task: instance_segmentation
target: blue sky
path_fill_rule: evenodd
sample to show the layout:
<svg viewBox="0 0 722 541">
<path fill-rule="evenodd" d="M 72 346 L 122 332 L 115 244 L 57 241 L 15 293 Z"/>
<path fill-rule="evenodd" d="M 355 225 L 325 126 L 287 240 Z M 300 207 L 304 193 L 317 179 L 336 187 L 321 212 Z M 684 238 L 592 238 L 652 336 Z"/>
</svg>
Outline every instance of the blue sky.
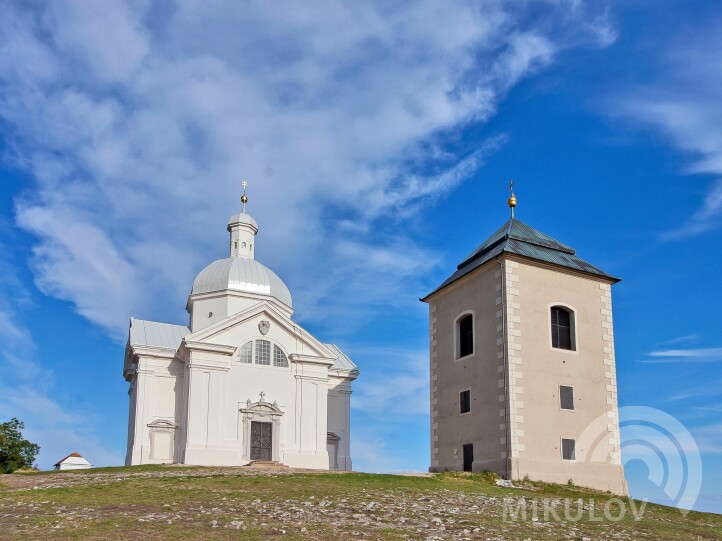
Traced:
<svg viewBox="0 0 722 541">
<path fill-rule="evenodd" d="M 79 451 L 96 464 L 121 464 L 126 440 L 127 396 L 121 366 L 129 316 L 183 324 L 186 297 L 195 274 L 227 250 L 225 221 L 237 208 L 241 178 L 250 181 L 250 209 L 260 224 L 257 258 L 279 273 L 294 293 L 297 320 L 322 339 L 338 343 L 362 369 L 352 400 L 355 467 L 369 471 L 424 470 L 428 465 L 428 355 L 426 306 L 417 301 L 452 272 L 458 262 L 508 218 L 506 182 L 516 180 L 520 219 L 576 248 L 582 257 L 624 280 L 613 289 L 620 406 L 653 406 L 679 419 L 693 435 L 702 454 L 705 478 L 696 508 L 722 512 L 722 338 L 720 334 L 722 215 L 722 11 L 717 2 L 549 2 L 417 3 L 312 4 L 124 2 L 3 3 L 0 7 L 0 273 L 0 417 L 24 419 L 27 435 L 42 445 L 39 464 L 46 468 L 70 451 Z M 633 496 L 661 498 L 649 485 L 641 461 L 631 460 L 626 471 Z"/>
</svg>

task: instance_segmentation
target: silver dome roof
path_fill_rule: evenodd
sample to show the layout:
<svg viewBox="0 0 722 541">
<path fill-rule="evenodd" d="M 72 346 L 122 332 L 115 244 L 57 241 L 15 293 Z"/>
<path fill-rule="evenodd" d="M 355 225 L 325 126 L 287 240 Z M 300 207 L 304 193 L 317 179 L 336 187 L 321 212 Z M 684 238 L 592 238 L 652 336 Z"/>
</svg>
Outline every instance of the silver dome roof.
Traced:
<svg viewBox="0 0 722 541">
<path fill-rule="evenodd" d="M 194 282 L 191 295 L 196 294 L 230 290 L 266 295 L 273 297 L 292 308 L 292 297 L 290 291 L 279 277 L 272 271 L 256 260 L 240 257 L 230 257 L 214 261 L 199 273 Z"/>
<path fill-rule="evenodd" d="M 229 227 L 233 224 L 248 224 L 252 226 L 258 231 L 258 226 L 256 220 L 250 215 L 246 213 L 236 213 L 229 218 L 228 225 Z"/>
</svg>

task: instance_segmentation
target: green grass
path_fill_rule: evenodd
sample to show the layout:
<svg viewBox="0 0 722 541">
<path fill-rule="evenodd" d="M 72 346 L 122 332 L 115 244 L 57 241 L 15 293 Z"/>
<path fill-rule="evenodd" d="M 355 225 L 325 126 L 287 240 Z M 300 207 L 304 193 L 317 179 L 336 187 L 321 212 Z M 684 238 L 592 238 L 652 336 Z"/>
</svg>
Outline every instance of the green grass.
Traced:
<svg viewBox="0 0 722 541">
<path fill-rule="evenodd" d="M 493 475 L 448 473 L 429 477 L 416 477 L 351 473 L 347 474 L 272 472 L 253 473 L 246 470 L 143 466 L 32 474 L 23 474 L 26 490 L 18 490 L 14 479 L 6 481 L 0 488 L 0 539 L 313 539 L 318 541 L 344 539 L 420 539 L 434 536 L 442 539 L 485 538 L 506 539 L 648 539 L 713 540 L 722 536 L 722 516 L 692 512 L 685 516 L 677 509 L 648 504 L 640 521 L 629 514 L 619 521 L 592 522 L 586 512 L 578 522 L 544 520 L 540 503 L 545 499 L 594 500 L 599 510 L 614 496 L 574 486 L 527 482 L 514 490 L 494 485 Z M 521 498 L 539 504 L 539 521 L 533 521 L 530 512 L 526 520 L 503 521 L 503 498 Z"/>
</svg>

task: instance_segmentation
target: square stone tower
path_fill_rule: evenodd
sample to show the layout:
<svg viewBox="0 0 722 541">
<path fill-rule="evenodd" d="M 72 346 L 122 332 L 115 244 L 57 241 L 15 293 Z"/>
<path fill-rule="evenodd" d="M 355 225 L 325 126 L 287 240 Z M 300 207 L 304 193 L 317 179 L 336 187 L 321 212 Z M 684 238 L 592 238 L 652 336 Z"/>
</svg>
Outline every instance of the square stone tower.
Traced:
<svg viewBox="0 0 722 541">
<path fill-rule="evenodd" d="M 571 480 L 576 484 L 626 495 L 626 484 L 621 462 L 611 298 L 611 285 L 620 281 L 577 257 L 574 250 L 513 217 L 458 265 L 457 271 L 424 299 L 430 309 L 431 471 L 494 471 L 507 479 L 518 480 L 528 475 L 530 479 L 561 483 Z"/>
</svg>

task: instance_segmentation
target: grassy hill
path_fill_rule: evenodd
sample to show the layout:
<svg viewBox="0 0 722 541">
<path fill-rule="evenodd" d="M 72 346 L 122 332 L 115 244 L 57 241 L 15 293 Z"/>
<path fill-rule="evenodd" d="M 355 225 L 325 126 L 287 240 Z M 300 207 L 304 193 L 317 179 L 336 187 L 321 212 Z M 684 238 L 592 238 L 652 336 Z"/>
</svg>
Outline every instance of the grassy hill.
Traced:
<svg viewBox="0 0 722 541">
<path fill-rule="evenodd" d="M 638 519 L 630 512 L 633 505 L 639 514 L 644 503 L 615 500 L 613 496 L 575 487 L 525 482 L 521 488 L 497 487 L 492 476 L 480 474 L 446 474 L 430 476 L 405 476 L 301 471 L 279 468 L 212 468 L 143 466 L 127 468 L 110 468 L 70 472 L 51 472 L 0 476 L 0 539 L 266 539 L 270 538 L 327 540 L 348 539 L 590 539 L 646 539 L 703 540 L 722 539 L 722 515 L 691 512 L 685 517 L 676 509 L 647 504 Z M 627 513 L 617 521 L 623 504 Z"/>
</svg>

